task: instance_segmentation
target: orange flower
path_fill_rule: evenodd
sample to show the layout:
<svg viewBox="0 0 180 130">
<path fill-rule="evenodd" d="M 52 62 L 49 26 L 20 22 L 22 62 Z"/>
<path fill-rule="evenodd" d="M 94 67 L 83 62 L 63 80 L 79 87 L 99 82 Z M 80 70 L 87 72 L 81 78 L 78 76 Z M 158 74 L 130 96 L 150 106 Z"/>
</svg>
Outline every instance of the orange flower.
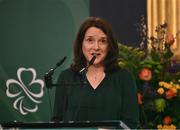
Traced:
<svg viewBox="0 0 180 130">
<path fill-rule="evenodd" d="M 166 35 L 165 39 L 165 43 L 169 45 L 172 45 L 173 44 L 175 40 L 172 34 L 167 34 L 169 35 Z"/>
<path fill-rule="evenodd" d="M 172 99 L 175 95 L 176 97 L 176 93 L 171 89 L 169 89 L 166 93 L 166 99 Z"/>
<path fill-rule="evenodd" d="M 163 120 L 163 123 L 167 125 L 171 124 L 172 122 L 172 117 L 168 116 L 165 116 Z"/>
<path fill-rule="evenodd" d="M 143 104 L 143 100 L 142 102 L 143 97 L 141 93 L 137 93 L 138 100 L 138 104 L 141 104 L 139 105 Z"/>
<path fill-rule="evenodd" d="M 143 68 L 139 73 L 139 78 L 142 80 L 148 81 L 151 80 L 152 76 L 152 74 L 151 70 L 147 68 Z"/>
<path fill-rule="evenodd" d="M 161 95 L 164 93 L 164 89 L 162 88 L 160 88 L 156 91 Z"/>
</svg>

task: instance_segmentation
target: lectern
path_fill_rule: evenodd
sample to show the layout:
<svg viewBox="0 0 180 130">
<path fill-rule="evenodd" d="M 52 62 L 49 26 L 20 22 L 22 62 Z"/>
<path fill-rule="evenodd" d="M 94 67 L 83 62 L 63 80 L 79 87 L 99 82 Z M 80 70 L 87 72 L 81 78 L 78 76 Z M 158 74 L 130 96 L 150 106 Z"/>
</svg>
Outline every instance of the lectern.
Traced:
<svg viewBox="0 0 180 130">
<path fill-rule="evenodd" d="M 52 129 L 56 130 L 58 129 L 62 130 L 69 129 L 67 130 L 75 129 L 88 130 L 97 129 L 95 130 L 102 129 L 109 129 L 113 130 L 118 129 L 124 129 L 129 130 L 128 126 L 124 123 L 121 121 L 88 121 L 79 121 L 77 122 L 71 121 L 67 122 L 51 122 L 47 123 L 41 122 L 33 122 L 25 123 L 21 122 L 3 123 L 2 122 L 0 130 L 1 129 L 20 129 L 18 130 L 26 129 L 30 130 L 31 129 L 41 129 L 52 130 Z"/>
</svg>

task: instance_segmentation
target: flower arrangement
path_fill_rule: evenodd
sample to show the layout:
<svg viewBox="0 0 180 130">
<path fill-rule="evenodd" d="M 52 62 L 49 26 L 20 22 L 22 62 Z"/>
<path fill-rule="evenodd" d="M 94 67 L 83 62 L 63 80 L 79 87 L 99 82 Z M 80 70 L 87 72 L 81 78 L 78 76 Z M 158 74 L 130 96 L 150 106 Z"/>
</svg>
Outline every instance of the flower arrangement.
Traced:
<svg viewBox="0 0 180 130">
<path fill-rule="evenodd" d="M 159 130 L 166 129 L 175 129 L 180 128 L 180 65 L 178 61 L 172 59 L 173 55 L 171 48 L 176 39 L 172 34 L 167 34 L 167 24 L 162 24 L 156 27 L 156 32 L 158 37 L 147 37 L 147 30 L 145 25 L 142 21 L 141 29 L 141 33 L 142 41 L 140 47 L 137 48 L 124 45 L 125 44 L 119 44 L 119 66 L 129 68 L 135 76 L 138 90 L 137 97 L 138 95 L 138 101 L 140 109 L 140 128 L 144 128 L 159 129 Z M 151 44 L 151 50 L 146 49 L 145 43 Z"/>
</svg>

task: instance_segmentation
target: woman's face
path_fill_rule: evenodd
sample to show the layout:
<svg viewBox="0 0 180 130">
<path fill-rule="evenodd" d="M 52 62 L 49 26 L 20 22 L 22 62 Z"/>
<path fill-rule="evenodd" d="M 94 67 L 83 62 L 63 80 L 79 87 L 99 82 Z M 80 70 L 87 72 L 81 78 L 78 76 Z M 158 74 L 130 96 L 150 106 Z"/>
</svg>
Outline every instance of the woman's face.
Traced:
<svg viewBox="0 0 180 130">
<path fill-rule="evenodd" d="M 108 42 L 106 34 L 101 30 L 98 28 L 94 27 L 90 27 L 86 32 L 84 38 L 82 46 L 82 50 L 85 57 L 88 62 L 89 62 L 94 55 L 96 55 L 96 58 L 94 62 L 94 65 L 103 65 L 103 62 L 107 54 L 108 50 Z"/>
</svg>

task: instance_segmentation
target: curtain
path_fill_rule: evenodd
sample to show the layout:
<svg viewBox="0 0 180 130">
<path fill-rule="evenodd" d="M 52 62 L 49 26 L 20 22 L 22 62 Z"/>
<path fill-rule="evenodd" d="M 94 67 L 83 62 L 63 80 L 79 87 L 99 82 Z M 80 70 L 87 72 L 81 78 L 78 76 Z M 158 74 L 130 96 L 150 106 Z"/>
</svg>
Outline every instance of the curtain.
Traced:
<svg viewBox="0 0 180 130">
<path fill-rule="evenodd" d="M 179 32 L 179 35 L 175 35 L 180 31 L 180 0 L 147 0 L 147 17 L 148 31 L 148 35 L 149 37 L 153 36 L 157 37 L 157 33 L 155 31 L 156 26 L 157 26 L 166 22 L 168 25 L 167 29 L 167 33 L 173 34 L 176 38 L 175 42 L 171 48 L 171 49 L 174 53 L 174 57 L 173 58 L 180 61 L 180 34 Z M 151 44 L 149 44 L 148 47 L 151 48 Z"/>
</svg>

